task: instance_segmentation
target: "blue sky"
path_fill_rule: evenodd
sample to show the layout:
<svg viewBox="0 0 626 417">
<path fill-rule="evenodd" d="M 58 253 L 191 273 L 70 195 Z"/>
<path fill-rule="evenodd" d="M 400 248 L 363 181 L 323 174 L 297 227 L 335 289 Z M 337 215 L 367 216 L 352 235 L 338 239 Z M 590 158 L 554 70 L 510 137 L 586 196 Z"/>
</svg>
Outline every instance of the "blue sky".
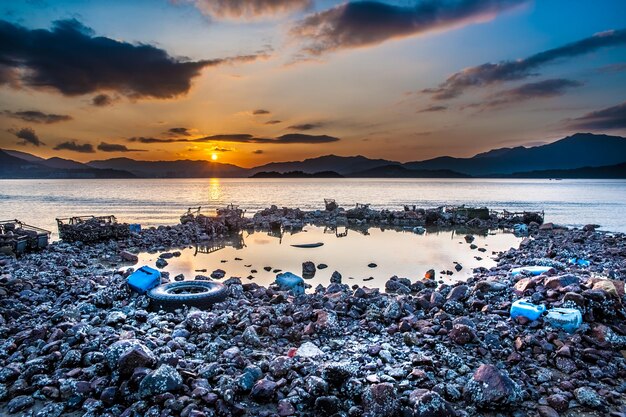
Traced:
<svg viewBox="0 0 626 417">
<path fill-rule="evenodd" d="M 216 154 L 220 161 L 249 166 L 271 161 L 301 159 L 325 154 L 362 155 L 407 161 L 444 155 L 469 156 L 492 148 L 549 142 L 580 130 L 611 134 L 625 134 L 626 35 L 626 1 L 499 0 L 391 1 L 342 2 L 315 0 L 242 0 L 230 3 L 223 0 L 56 1 L 34 0 L 21 2 L 0 1 L 4 27 L 0 41 L 0 63 L 8 61 L 5 80 L 1 78 L 0 147 L 83 160 L 125 156 L 141 159 L 207 159 Z M 54 21 L 74 21 L 60 30 Z M 549 50 L 547 59 L 532 57 Z M 70 40 L 85 49 L 72 50 Z M 562 47 L 575 43 L 572 54 Z"/>
</svg>

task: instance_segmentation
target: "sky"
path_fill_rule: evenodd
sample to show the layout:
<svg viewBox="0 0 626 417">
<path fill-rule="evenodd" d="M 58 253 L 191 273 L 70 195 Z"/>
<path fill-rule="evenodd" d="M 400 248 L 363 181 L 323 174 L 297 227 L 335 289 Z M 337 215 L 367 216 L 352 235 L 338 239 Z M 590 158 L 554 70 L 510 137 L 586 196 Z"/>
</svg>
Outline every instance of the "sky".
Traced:
<svg viewBox="0 0 626 417">
<path fill-rule="evenodd" d="M 494 148 L 541 145 L 577 132 L 626 135 L 626 2 L 622 0 L 392 0 L 365 1 L 297 0 L 0 0 L 0 148 L 19 150 L 47 158 L 55 156 L 81 161 L 126 157 L 144 160 L 212 160 L 249 167 L 276 161 L 300 160 L 328 154 L 357 155 L 407 162 L 447 155 L 465 158 Z"/>
</svg>

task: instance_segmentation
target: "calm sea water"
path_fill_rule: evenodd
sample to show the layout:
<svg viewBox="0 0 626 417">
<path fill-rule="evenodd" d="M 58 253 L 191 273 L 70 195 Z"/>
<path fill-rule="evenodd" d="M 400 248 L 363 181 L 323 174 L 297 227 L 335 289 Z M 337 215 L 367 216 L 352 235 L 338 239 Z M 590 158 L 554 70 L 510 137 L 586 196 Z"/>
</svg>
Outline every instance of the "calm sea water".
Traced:
<svg viewBox="0 0 626 417">
<path fill-rule="evenodd" d="M 16 218 L 28 223 L 56 231 L 55 218 L 79 215 L 116 215 L 120 221 L 140 223 L 145 226 L 177 223 L 181 214 L 190 206 L 216 208 L 231 203 L 238 204 L 250 214 L 272 204 L 309 209 L 323 209 L 323 198 L 334 198 L 342 206 L 349 207 L 357 203 L 371 203 L 372 207 L 401 209 L 403 204 L 415 204 L 421 207 L 462 204 L 512 210 L 545 210 L 546 220 L 570 226 L 579 226 L 589 223 L 599 223 L 604 230 L 626 232 L 626 180 L 570 180 L 456 179 L 137 179 L 133 180 L 0 180 L 0 220 Z"/>
</svg>

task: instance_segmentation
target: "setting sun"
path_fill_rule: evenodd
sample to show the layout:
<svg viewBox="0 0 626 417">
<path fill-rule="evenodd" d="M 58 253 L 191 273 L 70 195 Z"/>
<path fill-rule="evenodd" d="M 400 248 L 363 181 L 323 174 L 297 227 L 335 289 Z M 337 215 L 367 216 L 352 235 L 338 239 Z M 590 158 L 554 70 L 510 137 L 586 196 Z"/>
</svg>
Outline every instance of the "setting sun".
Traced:
<svg viewBox="0 0 626 417">
<path fill-rule="evenodd" d="M 211 160 L 216 161 L 218 159 L 218 155 L 214 153 L 212 154 L 211 155 Z"/>
</svg>

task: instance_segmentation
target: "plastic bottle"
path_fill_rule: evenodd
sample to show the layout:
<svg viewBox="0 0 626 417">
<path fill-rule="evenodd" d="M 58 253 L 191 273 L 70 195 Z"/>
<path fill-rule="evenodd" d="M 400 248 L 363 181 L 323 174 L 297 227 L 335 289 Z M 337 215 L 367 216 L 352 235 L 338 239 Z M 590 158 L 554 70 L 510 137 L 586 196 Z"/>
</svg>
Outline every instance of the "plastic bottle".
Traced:
<svg viewBox="0 0 626 417">
<path fill-rule="evenodd" d="M 536 305 L 525 299 L 521 299 L 516 301 L 511 305 L 510 314 L 511 318 L 515 318 L 520 316 L 525 317 L 533 321 L 538 319 L 544 313 L 546 309 L 544 305 Z"/>
<path fill-rule="evenodd" d="M 554 308 L 549 310 L 544 317 L 544 321 L 548 323 L 554 328 L 561 329 L 569 333 L 575 332 L 582 324 L 582 315 L 580 311 L 573 308 Z"/>
</svg>

